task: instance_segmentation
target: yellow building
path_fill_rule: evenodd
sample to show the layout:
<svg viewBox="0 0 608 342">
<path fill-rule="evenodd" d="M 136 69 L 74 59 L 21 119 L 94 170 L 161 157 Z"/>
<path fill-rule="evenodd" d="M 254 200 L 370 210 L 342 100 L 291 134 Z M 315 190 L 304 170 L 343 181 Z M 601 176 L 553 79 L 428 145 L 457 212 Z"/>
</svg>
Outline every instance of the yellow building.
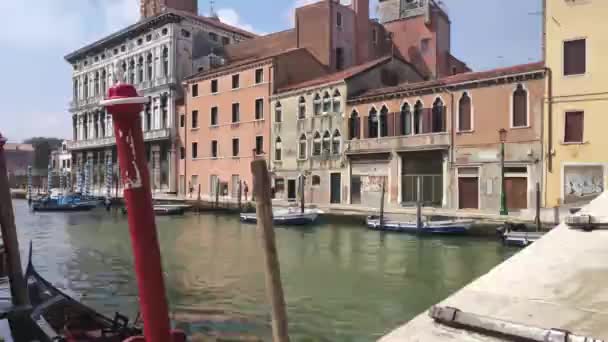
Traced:
<svg viewBox="0 0 608 342">
<path fill-rule="evenodd" d="M 550 207 L 558 205 L 588 201 L 604 191 L 608 176 L 608 0 L 545 0 L 545 28 L 546 40 L 545 51 L 546 65 L 549 70 L 545 110 L 544 137 L 546 156 L 545 171 L 545 206 Z"/>
</svg>

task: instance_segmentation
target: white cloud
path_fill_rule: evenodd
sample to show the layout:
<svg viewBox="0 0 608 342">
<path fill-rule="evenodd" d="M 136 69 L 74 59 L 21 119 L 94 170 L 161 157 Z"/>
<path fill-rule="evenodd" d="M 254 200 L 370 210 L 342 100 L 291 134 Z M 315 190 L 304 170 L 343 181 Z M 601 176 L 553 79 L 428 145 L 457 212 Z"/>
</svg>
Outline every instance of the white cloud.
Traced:
<svg viewBox="0 0 608 342">
<path fill-rule="evenodd" d="M 247 31 L 259 34 L 264 34 L 253 28 L 253 26 L 242 21 L 242 19 L 239 14 L 235 9 L 231 8 L 223 8 L 216 11 L 218 16 L 223 23 L 240 28 Z"/>
</svg>

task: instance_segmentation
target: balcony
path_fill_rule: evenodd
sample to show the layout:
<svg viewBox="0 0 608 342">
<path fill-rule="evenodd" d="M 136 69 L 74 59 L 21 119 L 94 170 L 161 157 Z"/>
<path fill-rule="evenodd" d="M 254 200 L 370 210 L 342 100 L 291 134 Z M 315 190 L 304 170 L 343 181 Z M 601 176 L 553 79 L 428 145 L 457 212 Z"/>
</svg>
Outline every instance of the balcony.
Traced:
<svg viewBox="0 0 608 342">
<path fill-rule="evenodd" d="M 345 153 L 349 154 L 364 153 L 399 151 L 411 151 L 435 149 L 447 149 L 450 145 L 450 135 L 446 132 L 440 133 L 432 133 L 404 136 L 390 136 L 377 138 L 355 139 L 346 142 L 347 149 Z"/>
<path fill-rule="evenodd" d="M 77 150 L 82 150 L 100 148 L 111 146 L 115 145 L 115 137 L 106 137 L 86 140 L 72 141 L 68 143 L 68 149 L 72 151 Z M 171 130 L 167 128 L 165 129 L 161 129 L 149 131 L 144 132 L 144 141 L 155 141 L 169 139 L 171 135 Z"/>
</svg>

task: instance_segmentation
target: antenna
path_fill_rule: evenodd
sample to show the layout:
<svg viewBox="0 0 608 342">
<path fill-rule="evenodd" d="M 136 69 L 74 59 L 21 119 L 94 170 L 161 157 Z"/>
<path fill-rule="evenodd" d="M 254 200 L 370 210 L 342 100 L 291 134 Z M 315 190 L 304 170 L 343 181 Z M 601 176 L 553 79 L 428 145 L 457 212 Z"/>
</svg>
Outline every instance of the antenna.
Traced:
<svg viewBox="0 0 608 342">
<path fill-rule="evenodd" d="M 217 17 L 217 14 L 215 12 L 215 0 L 211 0 L 209 1 L 210 7 L 209 16 L 212 17 Z"/>
</svg>

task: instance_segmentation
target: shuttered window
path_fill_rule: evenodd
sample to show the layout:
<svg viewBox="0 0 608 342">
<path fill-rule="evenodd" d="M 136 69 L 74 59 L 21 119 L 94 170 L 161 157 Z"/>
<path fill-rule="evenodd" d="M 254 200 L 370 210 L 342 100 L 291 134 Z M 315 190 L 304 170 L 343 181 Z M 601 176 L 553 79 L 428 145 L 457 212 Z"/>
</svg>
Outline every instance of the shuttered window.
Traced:
<svg viewBox="0 0 608 342">
<path fill-rule="evenodd" d="M 459 102 L 459 131 L 472 131 L 471 122 L 471 99 L 466 91 L 462 96 Z"/>
<path fill-rule="evenodd" d="M 524 127 L 528 126 L 528 116 L 527 109 L 528 94 L 521 84 L 519 84 L 513 94 L 513 99 L 512 127 Z"/>
<path fill-rule="evenodd" d="M 574 111 L 572 112 L 565 112 L 565 131 L 564 142 L 569 143 L 578 143 L 583 142 L 584 120 L 584 111 Z"/>
<path fill-rule="evenodd" d="M 577 40 L 568 41 L 564 42 L 564 75 L 574 75 L 585 74 L 586 70 L 586 39 L 581 39 Z"/>
</svg>

